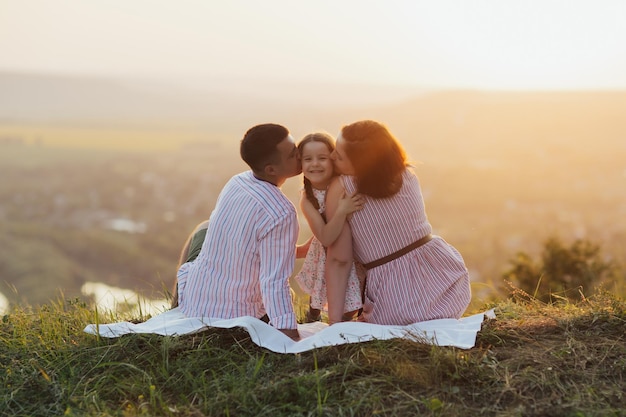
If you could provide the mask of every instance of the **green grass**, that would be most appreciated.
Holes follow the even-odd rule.
[[[482,308],[495,308],[497,318],[485,322],[473,350],[438,347],[407,340],[377,341],[323,348],[295,355],[273,353],[255,345],[244,330],[210,329],[194,335],[179,337],[164,337],[153,335],[130,335],[113,340],[82,333],[88,323],[117,321],[128,318],[109,313],[103,316],[78,300],[63,300],[35,309],[19,307],[3,317],[0,326],[0,415],[31,416],[109,416],[403,416],[412,415],[441,416],[626,416],[626,302],[607,293],[597,294],[578,303],[543,304],[521,292],[513,293],[510,298]]]

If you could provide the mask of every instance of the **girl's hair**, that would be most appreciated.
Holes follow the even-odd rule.
[[[390,197],[399,191],[402,185],[402,175],[408,164],[407,163],[405,151],[397,140],[383,124],[372,120],[363,120],[344,126],[341,130],[341,134],[344,140],[346,154],[354,169],[358,192],[376,198]]]
[[[302,139],[298,145],[298,150],[301,156],[302,156],[304,146],[308,143],[313,142],[320,142],[325,144],[331,154],[335,150],[334,138],[330,134],[323,132],[315,132],[307,135]],[[316,198],[313,193],[313,188],[311,182],[304,176],[304,185],[305,193],[307,198],[313,205],[318,211],[320,207]],[[334,171],[332,175],[335,175]]]

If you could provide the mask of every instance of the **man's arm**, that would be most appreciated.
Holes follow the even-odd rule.
[[[270,324],[296,341],[298,337],[296,316],[293,307],[293,302],[289,285],[289,278],[293,272],[295,264],[295,256],[298,231],[298,224],[295,211],[274,225],[269,230],[259,241],[260,271],[259,277],[261,293],[265,309],[270,319]]]

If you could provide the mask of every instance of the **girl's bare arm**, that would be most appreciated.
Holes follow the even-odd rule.
[[[342,321],[344,310],[345,297],[349,274],[353,263],[352,242],[352,236],[350,227],[348,223],[344,221],[338,237],[327,249],[325,276],[327,288],[328,314],[330,324]],[[338,183],[332,183],[327,193],[326,208],[326,212],[331,221],[337,214],[340,200],[344,193],[343,187]]]
[[[338,238],[347,219],[348,215],[362,207],[362,197],[356,194],[347,196],[337,177],[329,187],[329,194],[331,189],[334,189],[336,201],[336,206],[334,212],[331,216],[328,210],[328,194],[327,197],[327,208],[326,210],[327,222],[325,222],[321,215],[307,198],[303,191],[300,201],[301,209],[315,237],[326,247],[330,245]]]

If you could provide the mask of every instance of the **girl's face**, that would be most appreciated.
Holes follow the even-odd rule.
[[[336,149],[332,152],[331,157],[334,162],[334,166],[340,174],[347,175],[355,175],[355,171],[352,164],[345,153],[344,140],[341,135],[339,134],[336,141]]]
[[[304,175],[316,189],[325,189],[328,185],[333,176],[333,164],[330,158],[331,151],[328,148],[324,143],[316,141],[311,141],[303,146],[301,155],[302,171]]]

